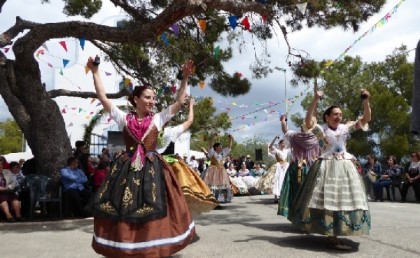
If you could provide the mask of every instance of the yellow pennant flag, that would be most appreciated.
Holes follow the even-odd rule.
[[[85,74],[87,74],[90,70],[91,69],[87,66],[85,66]]]
[[[200,27],[204,34],[206,31],[206,20],[201,19],[199,20],[198,21],[199,27]]]
[[[200,81],[199,84],[200,89],[204,89],[205,87],[205,82],[204,81]]]

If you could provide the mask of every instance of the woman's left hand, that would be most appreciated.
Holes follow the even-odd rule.
[[[192,73],[193,68],[194,66],[194,62],[191,60],[189,60],[183,64],[183,69],[182,67],[183,73],[183,78],[188,78]]]

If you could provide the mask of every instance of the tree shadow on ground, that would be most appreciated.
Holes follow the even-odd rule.
[[[66,231],[70,231],[78,229],[79,230],[90,233],[93,233],[93,218],[89,218],[85,219],[77,219],[71,220],[51,221],[30,222],[14,223],[9,223],[1,225],[0,231],[11,231],[15,233],[24,233],[39,232],[44,231],[42,232]]]
[[[327,240],[325,236],[303,235],[298,236],[275,237],[271,236],[249,236],[249,238],[244,240],[237,240],[234,242],[250,242],[258,240],[263,241],[267,241],[273,244],[281,247],[292,248],[302,250],[317,252],[321,252],[337,254],[341,254],[358,252],[360,243],[344,238],[339,238],[342,242],[342,243],[351,247],[351,250],[340,250],[333,247],[329,245]]]

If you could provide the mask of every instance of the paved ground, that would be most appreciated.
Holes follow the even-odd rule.
[[[353,251],[339,251],[328,249],[325,243],[325,237],[318,235],[310,235],[304,234],[295,229],[285,218],[276,215],[276,205],[272,203],[271,196],[250,196],[248,197],[235,197],[232,203],[224,205],[223,209],[213,211],[202,216],[196,220],[196,228],[201,240],[190,245],[186,248],[172,257],[178,258],[237,257],[243,258],[300,257],[420,257],[420,204],[408,203],[378,202],[370,204],[373,221],[371,236],[345,238],[345,242],[353,247]],[[93,219],[69,220],[50,222],[32,222],[8,224],[4,223],[0,224],[0,257],[5,258],[25,258],[34,257],[51,258],[101,257],[91,249],[90,245],[93,229]]]

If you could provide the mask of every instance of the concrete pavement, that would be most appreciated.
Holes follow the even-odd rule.
[[[199,241],[191,244],[173,257],[181,258],[233,257],[250,258],[259,257],[263,258],[280,257],[420,257],[420,204],[411,203],[377,202],[370,203],[372,219],[372,228],[370,236],[344,238],[344,242],[353,247],[353,251],[340,251],[327,249],[324,236],[305,234],[296,229],[283,217],[276,215],[277,205],[272,202],[272,196],[246,196],[234,198],[232,203],[223,205],[223,209],[210,212],[196,219],[196,230],[200,237]],[[6,223],[0,224],[0,254],[2,258],[50,257],[54,258],[99,257],[90,246],[93,229],[93,219],[44,222]]]

